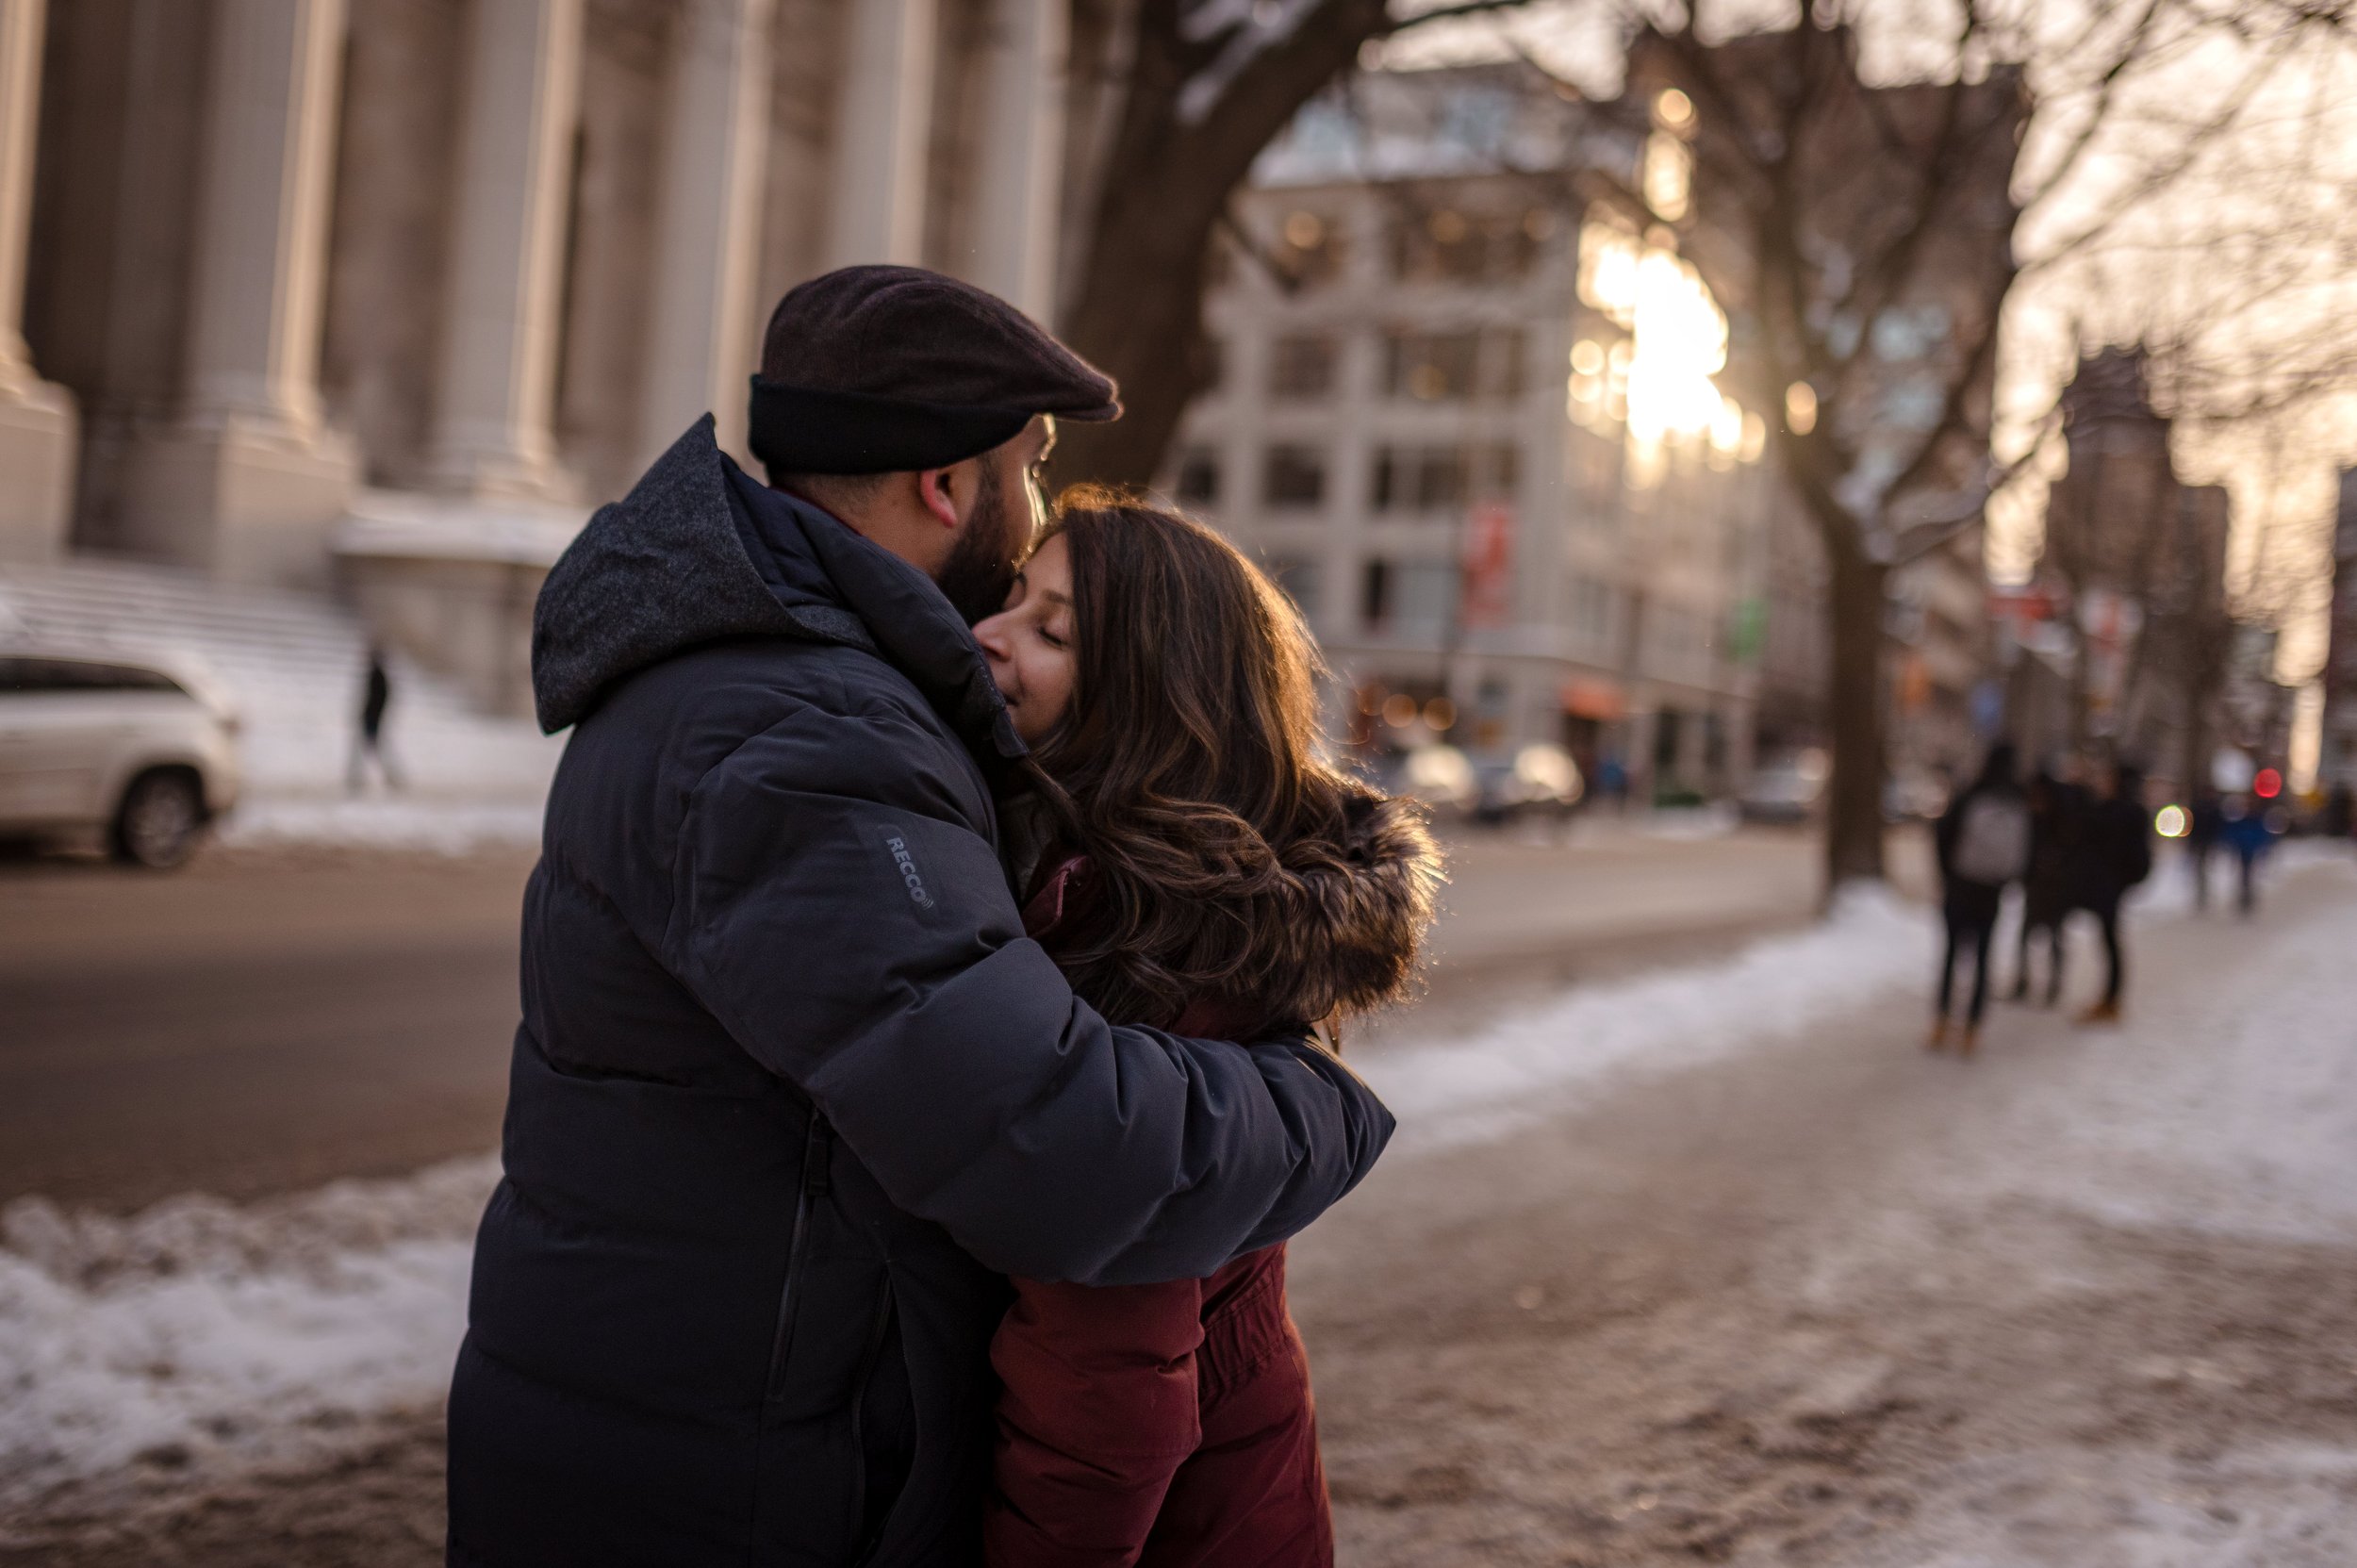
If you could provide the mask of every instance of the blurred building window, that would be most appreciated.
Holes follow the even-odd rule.
[[[1206,506],[1215,504],[1219,499],[1220,465],[1216,450],[1198,446],[1187,449],[1180,456],[1176,474],[1175,497],[1182,505]]]
[[[1571,597],[1571,620],[1574,633],[1592,649],[1605,649],[1612,642],[1617,595],[1612,584],[1583,572],[1574,577]]]
[[[1519,447],[1510,441],[1489,444],[1480,451],[1475,489],[1480,498],[1492,500],[1511,498],[1519,488],[1521,465]]]
[[[1316,288],[1340,279],[1346,263],[1346,248],[1342,225],[1331,216],[1304,208],[1293,209],[1281,219],[1270,255],[1277,269],[1300,287]]]
[[[1360,619],[1368,631],[1379,633],[1389,628],[1393,604],[1393,570],[1392,562],[1382,557],[1371,557],[1363,564],[1360,586]]]
[[[1469,212],[1445,205],[1426,209],[1407,209],[1394,213],[1388,228],[1389,267],[1398,280],[1413,283],[1475,283],[1509,281],[1526,273],[1556,225],[1554,214],[1539,206],[1517,212]]]
[[[1422,561],[1404,563],[1397,569],[1393,627],[1403,635],[1438,637],[1454,614],[1458,593],[1459,572],[1455,563],[1444,561]]]
[[[1272,507],[1305,508],[1319,506],[1324,499],[1326,472],[1325,454],[1315,448],[1286,443],[1268,449],[1263,469],[1263,501]]]
[[[1278,338],[1273,347],[1270,374],[1270,393],[1277,399],[1311,399],[1328,396],[1334,386],[1339,345],[1334,338],[1325,335],[1297,335]]]
[[[1491,500],[1511,498],[1519,483],[1520,451],[1513,443],[1486,443],[1471,450],[1461,446],[1385,446],[1376,450],[1372,503],[1374,511],[1453,511],[1473,499]]]
[[[1418,509],[1427,511],[1454,508],[1461,504],[1467,494],[1467,464],[1463,454],[1455,448],[1428,449],[1421,454],[1412,502]]]
[[[1484,334],[1483,378],[1482,390],[1488,395],[1507,400],[1520,396],[1524,388],[1526,336],[1520,330],[1501,329]]]
[[[1520,330],[1500,328],[1486,331],[1433,332],[1396,330],[1385,335],[1384,391],[1390,397],[1426,402],[1460,401],[1478,396],[1507,400],[1521,395],[1525,378],[1525,337]]]
[[[1460,400],[1471,396],[1479,359],[1480,337],[1473,332],[1437,334],[1397,330],[1386,336],[1384,386],[1387,396],[1426,402]]]

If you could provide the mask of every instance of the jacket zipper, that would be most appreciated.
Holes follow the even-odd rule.
[[[783,1396],[799,1301],[799,1290],[807,1246],[813,1199],[830,1192],[829,1162],[831,1128],[813,1107],[790,1239],[786,1273],[781,1295],[766,1383],[766,1399],[775,1401]]]
[[[866,1500],[867,1471],[864,1444],[864,1410],[868,1384],[874,1376],[887,1335],[896,1301],[888,1263],[883,1284],[852,1385],[853,1392],[850,1413],[850,1441],[857,1466],[853,1516],[864,1519]],[[864,1541],[854,1559],[854,1568],[863,1568],[881,1547],[886,1528],[900,1506],[898,1500]]]

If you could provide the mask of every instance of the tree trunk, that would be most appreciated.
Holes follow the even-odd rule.
[[[1058,484],[1086,481],[1142,486],[1151,481],[1191,400],[1209,379],[1208,348],[1202,322],[1203,272],[1209,223],[1195,214],[1180,210],[1108,224],[1096,239],[1093,265],[1064,324],[1063,337],[1079,352],[1119,381],[1124,417],[1109,424],[1061,426],[1053,473]],[[1152,288],[1139,288],[1134,279],[1157,278]]]
[[[1830,606],[1832,631],[1827,695],[1832,757],[1826,820],[1826,896],[1829,900],[1845,883],[1884,879],[1885,701],[1883,666],[1887,567],[1853,549],[1828,549],[1831,565]]]
[[[1320,0],[1279,38],[1260,42],[1206,111],[1192,117],[1180,111],[1190,82],[1234,41],[1230,32],[1191,38],[1180,0],[1141,0],[1135,51],[1096,193],[1085,216],[1088,236],[1079,289],[1058,324],[1064,341],[1120,383],[1126,415],[1112,425],[1066,425],[1061,435],[1052,470],[1056,481],[1144,485],[1155,474],[1191,399],[1209,380],[1202,318],[1204,273],[1210,241],[1231,194],[1246,178],[1254,159],[1313,94],[1349,68],[1365,41],[1391,29],[1385,0]]]

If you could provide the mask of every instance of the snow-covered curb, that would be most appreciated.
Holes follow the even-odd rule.
[[[1765,939],[1719,963],[1654,972],[1623,982],[1577,989],[1462,1038],[1371,1055],[1359,1065],[1401,1119],[1396,1149],[1427,1150],[1489,1140],[1549,1115],[1574,1093],[1608,1076],[1671,1072],[1785,1038],[1859,1005],[1905,981],[1920,983],[1932,966],[1933,916],[1883,888],[1860,888],[1846,894],[1829,918],[1804,931]]]
[[[365,797],[346,799],[267,798],[246,801],[222,826],[220,841],[232,848],[319,845],[462,855],[486,849],[536,847],[540,840],[544,807],[536,800],[511,801],[438,800],[412,797]]]
[[[344,1418],[440,1397],[461,1335],[472,1229],[496,1173],[496,1161],[478,1156],[392,1181],[342,1181],[296,1197],[237,1207],[207,1197],[177,1197],[126,1219],[66,1212],[41,1198],[18,1199],[0,1212],[0,1511],[61,1482],[109,1473],[142,1459],[175,1466],[292,1458]]]

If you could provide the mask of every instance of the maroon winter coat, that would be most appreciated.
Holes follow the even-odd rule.
[[[1017,1297],[992,1344],[993,1364],[1002,1382],[994,1493],[984,1526],[989,1568],[1326,1568],[1334,1560],[1333,1538],[1306,1352],[1287,1307],[1283,1246],[1240,1257],[1209,1279],[1146,1286],[1096,1288],[1015,1279]],[[1386,804],[1364,818],[1349,872],[1327,872],[1284,940],[1301,945],[1301,963],[1332,974],[1394,946],[1403,969],[1428,918],[1438,857],[1411,814]],[[1058,935],[1085,921],[1086,862],[1074,856],[1050,869],[1025,908],[1027,930],[1055,952]],[[1210,997],[1191,1005],[1173,1032],[1198,1037],[1244,1037],[1266,1020]]]

